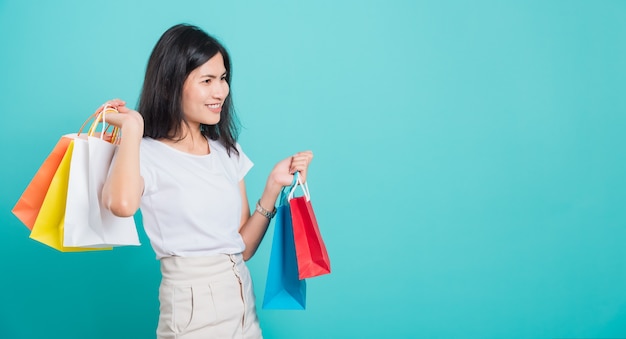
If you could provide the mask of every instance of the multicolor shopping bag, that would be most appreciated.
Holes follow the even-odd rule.
[[[306,305],[306,281],[298,279],[298,267],[297,265],[290,209],[287,199],[286,189],[284,189],[279,198],[279,204],[275,219],[274,233],[269,263],[268,271],[262,308],[267,309],[300,310],[304,310]]]
[[[64,215],[67,193],[67,185],[69,178],[69,171],[74,143],[72,139],[53,177],[45,195],[44,199],[31,231],[30,238],[63,252],[91,251],[96,249],[84,248],[63,247],[63,237]]]
[[[297,261],[298,265],[299,279],[303,279],[310,278],[330,273],[330,260],[322,237],[320,232],[313,208],[311,204],[309,191],[307,183],[302,183],[301,178],[296,172],[296,184],[291,188],[288,199],[293,226],[293,231]],[[305,195],[298,197],[293,197],[297,187],[301,187]]]
[[[31,230],[30,238],[63,252],[107,250],[114,246],[129,245],[139,245],[138,237],[134,218],[120,218],[115,216],[107,209],[103,207],[100,196],[115,150],[115,143],[119,136],[119,129],[115,128],[109,133],[104,117],[106,113],[118,113],[113,107],[103,106],[87,119],[77,134],[69,134],[60,139],[68,145],[60,142],[38,172],[37,178],[43,185],[31,183],[16,206],[30,206],[26,208],[21,208],[18,217],[22,220],[23,211],[28,211],[28,218],[33,219],[31,227],[29,219],[24,218],[24,222]],[[88,134],[82,134],[82,130],[92,121]],[[102,133],[96,133],[96,128],[101,123],[103,127]]]
[[[74,148],[70,168],[65,214],[64,235],[64,246],[79,247],[102,247],[140,245],[138,234],[133,217],[117,217],[102,204],[101,195],[117,145],[115,144],[120,130],[114,127],[111,133],[106,134],[106,114],[118,114],[114,108],[106,106],[97,112],[97,116],[86,136],[82,135],[74,140]],[[96,126],[101,123],[103,130],[100,134],[96,133]]]

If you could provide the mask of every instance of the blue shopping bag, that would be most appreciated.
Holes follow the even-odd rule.
[[[304,310],[306,302],[306,280],[299,280],[298,266],[296,256],[291,214],[289,204],[287,200],[287,192],[289,188],[285,188],[280,195],[275,221],[275,226],[268,271],[262,308],[267,309],[298,310]]]

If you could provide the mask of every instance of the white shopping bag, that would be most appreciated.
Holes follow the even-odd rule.
[[[65,247],[77,247],[82,245],[75,245],[81,242],[77,239],[83,239],[88,227],[89,213],[88,174],[89,169],[88,164],[88,148],[87,141],[82,137],[78,137],[74,135],[74,148],[72,154],[72,160],[70,163],[70,178],[68,181],[68,185],[65,214],[63,237],[63,243]]]
[[[118,217],[114,215],[102,204],[101,197],[102,189],[108,173],[117,146],[103,138],[105,134],[104,128],[99,138],[95,136],[95,129],[93,125],[87,135],[80,135],[74,139],[74,150],[70,167],[64,229],[64,247],[90,247],[95,248],[140,245],[137,230],[133,217]],[[94,124],[102,121],[104,126],[105,120],[104,115],[107,111],[106,106]]]

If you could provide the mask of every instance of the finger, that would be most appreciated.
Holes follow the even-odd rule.
[[[294,156],[292,160],[292,166],[299,166],[303,165],[306,166],[311,162],[312,158],[312,156],[304,155],[300,155],[298,156]]]
[[[307,171],[311,158],[310,156],[294,156],[292,159],[290,166],[290,173],[292,174],[298,171],[299,171],[303,173]]]
[[[313,158],[313,154],[312,151],[302,151],[304,152],[299,152],[294,155],[294,157],[303,157],[310,160]]]
[[[291,166],[291,169],[296,170],[303,170],[307,169],[308,165],[308,162],[304,160],[300,160],[302,161],[294,161]]]
[[[126,103],[122,100],[117,98],[115,99],[113,99],[106,102],[105,103],[103,106],[110,106],[115,108],[119,110],[119,108],[124,107],[125,107]]]
[[[124,105],[116,107],[117,111],[120,113],[127,113],[131,110],[129,108]]]
[[[294,155],[293,158],[304,159],[306,159],[310,161],[313,157],[313,153],[310,151],[306,151],[302,152],[299,152]]]

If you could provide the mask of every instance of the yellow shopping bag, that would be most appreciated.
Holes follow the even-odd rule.
[[[63,247],[64,229],[64,220],[71,159],[74,143],[72,139],[51,182],[38,215],[36,219],[30,235],[30,238],[63,252],[73,252],[103,250],[110,250],[110,247],[106,248]]]

